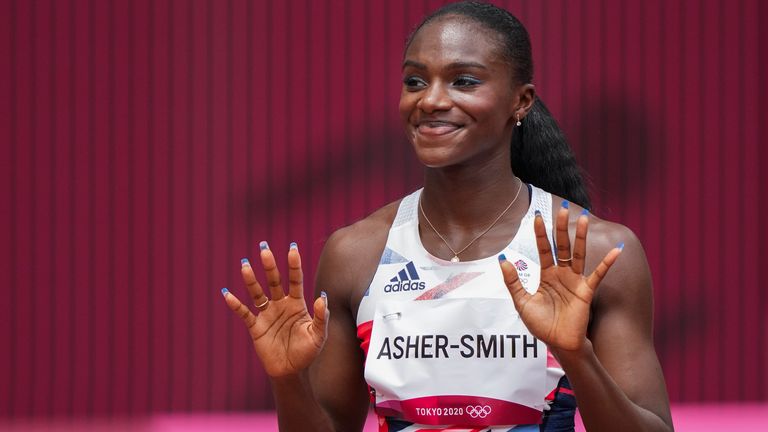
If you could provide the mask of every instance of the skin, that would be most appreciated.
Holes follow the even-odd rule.
[[[523,320],[533,334],[546,343],[564,368],[576,395],[580,412],[588,430],[614,430],[619,423],[624,431],[672,431],[665,384],[652,342],[652,280],[641,244],[626,227],[581,214],[580,207],[561,208],[561,199],[553,196],[557,251],[551,251],[541,217],[534,222],[542,267],[540,288],[532,297],[521,288],[513,265],[500,260],[505,283]],[[464,18],[448,15],[421,28],[405,53],[400,113],[416,155],[426,167],[422,200],[424,210],[440,233],[458,250],[472,240],[510,203],[496,197],[514,197],[520,184],[510,169],[510,142],[517,116],[523,120],[536,96],[533,85],[515,83],[490,30]],[[328,293],[314,301],[314,318],[308,314],[303,297],[300,257],[297,248],[288,252],[288,296],[284,294],[274,257],[268,249],[260,251],[261,265],[266,273],[271,301],[256,315],[231,293],[224,294],[227,305],[244,321],[254,341],[254,347],[272,381],[281,430],[362,430],[370,400],[363,377],[364,358],[356,334],[355,318],[360,301],[375,272],[399,203],[395,201],[355,224],[335,232],[327,242],[318,267],[317,288]],[[526,199],[518,199],[495,226],[459,256],[465,261],[498,254],[515,234],[528,204]],[[421,220],[422,243],[431,254],[448,260],[454,254]],[[249,264],[241,272],[255,306],[268,299]],[[573,261],[557,261],[571,256]],[[623,251],[615,245],[624,242]]]

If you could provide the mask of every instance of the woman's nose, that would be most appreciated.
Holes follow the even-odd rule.
[[[448,93],[444,86],[438,83],[433,83],[427,87],[418,102],[417,107],[421,110],[428,113],[439,111],[444,111],[450,109],[452,105],[452,102]]]

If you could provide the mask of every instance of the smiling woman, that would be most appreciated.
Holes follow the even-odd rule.
[[[303,276],[298,246],[293,244],[288,254],[288,295],[284,293],[276,261],[266,242],[261,244],[260,261],[269,283],[269,297],[256,279],[249,260],[242,262],[242,274],[258,315],[224,289],[226,304],[244,321],[273,386],[281,430],[361,430],[371,400],[383,430],[456,429],[573,431],[577,402],[588,429],[611,430],[617,423],[628,430],[665,431],[672,428],[664,381],[652,343],[650,275],[641,244],[626,227],[596,218],[588,212],[589,201],[574,158],[554,120],[537,98],[533,84],[530,43],[524,27],[510,13],[487,4],[465,2],[445,6],[426,18],[409,39],[404,56],[400,110],[405,130],[424,169],[424,188],[331,235],[319,262],[314,317],[308,313],[303,296]]]
[[[400,101],[400,112],[416,154],[424,165],[434,168],[467,163],[483,163],[482,160],[508,156],[515,121],[523,118],[534,97],[533,86],[529,83],[518,89],[513,84],[508,64],[500,54],[497,47],[483,42],[493,35],[470,20],[443,20],[442,25],[431,25],[423,28],[410,40],[403,65],[403,89]]]

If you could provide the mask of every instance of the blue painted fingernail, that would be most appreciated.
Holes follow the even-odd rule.
[[[618,243],[616,247],[621,251],[624,247],[624,243],[623,242],[619,242],[621,243]]]
[[[535,216],[537,217],[541,217],[542,215],[542,214],[539,210],[535,210]]]
[[[569,207],[569,201],[565,200],[563,200],[561,204],[563,208],[568,209]]]
[[[225,288],[222,288],[221,291],[222,295],[225,296],[230,293],[229,292],[228,290],[225,286]]]
[[[498,257],[499,262],[506,261],[506,258],[505,254],[500,254]]]
[[[320,296],[323,298],[327,298],[327,293],[325,291],[321,291]]]
[[[241,267],[250,266],[249,260],[246,258],[242,258],[241,261]]]
[[[297,249],[297,243],[295,242],[291,242],[289,248],[290,249],[295,250],[293,249]]]
[[[581,215],[586,216],[590,215],[589,214],[589,210],[585,208],[584,208],[581,213]]]
[[[259,245],[261,250],[268,250],[269,248],[268,243],[265,241],[261,241]]]

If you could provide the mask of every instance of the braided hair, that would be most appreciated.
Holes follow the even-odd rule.
[[[591,208],[590,200],[580,167],[576,163],[575,157],[562,131],[542,101],[537,97],[521,126],[515,128],[511,142],[511,164],[513,172],[523,181],[534,185],[564,198],[585,208]],[[520,85],[533,82],[533,63],[530,39],[527,31],[517,18],[505,10],[490,4],[468,1],[464,1],[445,5],[425,18],[409,37],[406,44],[406,49],[421,28],[440,17],[457,16],[472,20],[497,34],[502,54],[511,66],[513,82]]]

